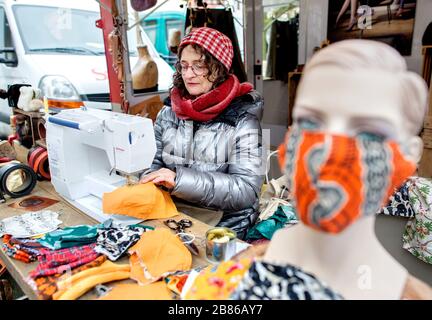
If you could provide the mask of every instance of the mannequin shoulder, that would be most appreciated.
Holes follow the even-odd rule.
[[[404,300],[432,300],[432,288],[428,285],[422,281],[410,275],[408,275],[404,290],[403,291],[401,299]]]

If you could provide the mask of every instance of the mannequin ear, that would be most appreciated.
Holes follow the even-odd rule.
[[[420,162],[422,156],[423,150],[423,140],[418,136],[414,136],[410,138],[409,139],[406,151],[408,152],[407,156],[413,161],[417,164]]]

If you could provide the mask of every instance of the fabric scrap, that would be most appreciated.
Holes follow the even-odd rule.
[[[62,221],[58,219],[59,214],[56,212],[48,210],[44,210],[40,211],[32,212],[7,218],[0,221],[0,237],[5,234],[9,234],[17,238],[28,238],[47,233],[57,229],[60,224],[61,226]]]
[[[414,218],[408,221],[403,235],[403,248],[424,262],[432,265],[432,180],[419,177],[412,177],[410,180],[409,195],[410,203],[415,213]]]
[[[129,249],[131,270],[131,278],[140,284],[143,285],[156,281],[170,273],[182,270],[190,270],[192,263],[192,257],[190,252],[180,240],[168,229],[162,228],[146,232],[142,235],[140,240],[132,247]]]
[[[98,300],[172,300],[172,296],[166,285],[163,280],[157,282],[151,283],[144,286],[138,285],[139,284],[122,283],[114,285],[110,291],[104,296]]]
[[[252,262],[251,259],[246,258],[237,262],[231,260],[223,262],[217,266],[210,266],[202,271],[196,278],[192,286],[185,295],[185,300],[224,300],[229,298],[234,291],[246,272],[247,272]]]
[[[109,193],[104,193],[102,201],[103,205],[103,212],[109,214],[117,214],[129,216],[144,220],[169,218],[178,215],[178,212],[174,203],[170,195],[166,192],[155,186],[151,181],[150,183],[140,184],[129,186],[123,186]]]
[[[111,261],[116,261],[133,245],[140,239],[142,233],[149,229],[154,229],[150,227],[132,226],[126,226],[124,227],[116,227],[102,228],[98,230],[97,244],[95,248],[96,252],[106,255]]]
[[[80,246],[88,244],[95,243],[97,239],[98,233],[98,226],[81,225],[76,226],[66,227],[65,228],[48,233],[40,239],[38,241],[43,245],[53,250],[68,248],[76,246]]]
[[[130,266],[127,264],[116,264],[110,261],[106,261],[98,267],[85,270],[68,277],[64,277],[57,283],[58,291],[53,296],[53,300],[73,300],[78,298],[97,285],[118,280],[128,279],[130,275]]]

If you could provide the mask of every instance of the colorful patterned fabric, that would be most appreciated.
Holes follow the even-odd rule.
[[[2,248],[5,253],[10,257],[17,260],[27,263],[28,263],[32,262],[37,260],[37,255],[33,253],[21,249],[16,245],[11,244],[9,240],[13,237],[10,235],[4,235],[3,238]]]
[[[206,27],[194,28],[193,30],[182,39],[179,48],[183,47],[189,44],[196,44],[204,48],[225,66],[228,71],[230,71],[231,66],[234,53],[233,46],[231,40],[225,35],[219,31],[211,28]]]
[[[58,289],[56,284],[60,280],[61,274],[55,274],[51,276],[41,276],[34,279],[29,279],[29,283],[35,288],[37,292],[38,298],[44,300],[48,300],[52,299],[53,294],[57,292]],[[101,255],[94,260],[90,262],[78,267],[71,270],[71,276],[82,271],[102,265],[107,259],[105,256]]]
[[[391,195],[387,205],[382,208],[379,213],[392,216],[396,216],[409,218],[413,218],[415,214],[414,210],[411,205],[410,200],[409,190],[412,184],[409,178],[404,184]]]
[[[53,250],[55,250],[77,246],[80,246],[92,243],[95,243],[98,235],[98,226],[80,225],[76,226],[68,227],[62,229],[51,232],[45,235],[45,236],[38,240],[41,244]]]
[[[432,180],[419,177],[413,177],[410,179],[409,190],[409,195],[410,203],[415,213],[414,218],[409,220],[403,235],[403,248],[407,250],[418,258],[427,263],[432,264]]]
[[[285,161],[285,173],[288,179],[288,187],[294,197],[295,207],[301,221],[312,228],[332,233],[339,233],[361,216],[375,214],[390,196],[407,178],[415,172],[416,167],[414,163],[404,158],[397,143],[384,141],[378,136],[367,134],[351,137],[339,135],[334,135],[302,129],[298,126],[294,126],[287,134],[285,141]]]
[[[251,259],[243,259],[238,262],[230,260],[222,263],[217,266],[211,266],[203,270],[196,278],[192,286],[185,295],[185,299],[190,300],[221,300],[228,299],[235,289],[249,268],[252,262]]]
[[[262,262],[255,261],[241,280],[236,288],[235,292],[231,295],[231,299],[240,300],[340,300],[344,298],[341,295],[335,292],[322,282],[318,280],[315,276],[305,272],[298,268],[290,265],[280,266]]]
[[[147,229],[154,229],[150,227],[137,227],[127,226],[125,227],[111,227],[98,230],[97,244],[95,248],[96,252],[106,255],[111,261],[115,261],[121,257],[126,252],[128,248],[135,244],[140,238],[141,234]]]
[[[36,269],[30,272],[29,275],[32,279],[40,276],[46,276],[63,273],[69,271],[74,268],[90,262],[96,259],[100,255],[94,251],[95,244],[79,247],[75,247],[53,251],[48,250],[42,251],[42,255],[38,257],[39,263]]]
[[[15,237],[20,238],[28,238],[39,235],[47,233],[57,229],[62,222],[58,218],[58,213],[48,210],[32,212],[6,218],[0,221],[0,237],[4,234],[9,234]]]

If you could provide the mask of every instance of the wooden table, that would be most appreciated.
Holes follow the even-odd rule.
[[[82,224],[91,225],[99,224],[98,222],[85,214],[70,204],[59,195],[55,191],[51,183],[46,181],[38,183],[30,196],[40,196],[58,200],[59,202],[48,207],[45,209],[60,212],[59,218],[63,223],[61,227],[73,226]],[[29,299],[37,299],[36,293],[25,280],[29,272],[37,267],[38,262],[27,264],[9,257],[5,254],[3,250],[0,250],[0,258],[5,264],[12,277],[16,280],[18,284]],[[193,259],[192,264],[193,267],[205,266],[209,264],[205,258],[205,249],[201,240],[199,239],[203,239],[205,232],[212,227],[183,214],[174,218],[177,220],[183,218],[187,218],[193,221],[192,227],[186,231],[198,236],[195,242],[199,249],[201,255],[197,256],[192,255]],[[6,203],[0,204],[0,220],[9,217],[25,213],[26,211],[9,207],[9,205],[15,202],[21,201],[27,197],[16,199],[8,199]],[[151,220],[141,223],[158,228],[161,227],[166,228],[162,220]],[[82,299],[92,299],[96,297],[92,291],[83,296]],[[126,256],[118,260],[116,263],[123,264],[128,264],[128,257]],[[133,280],[124,280],[123,282],[130,282]]]

